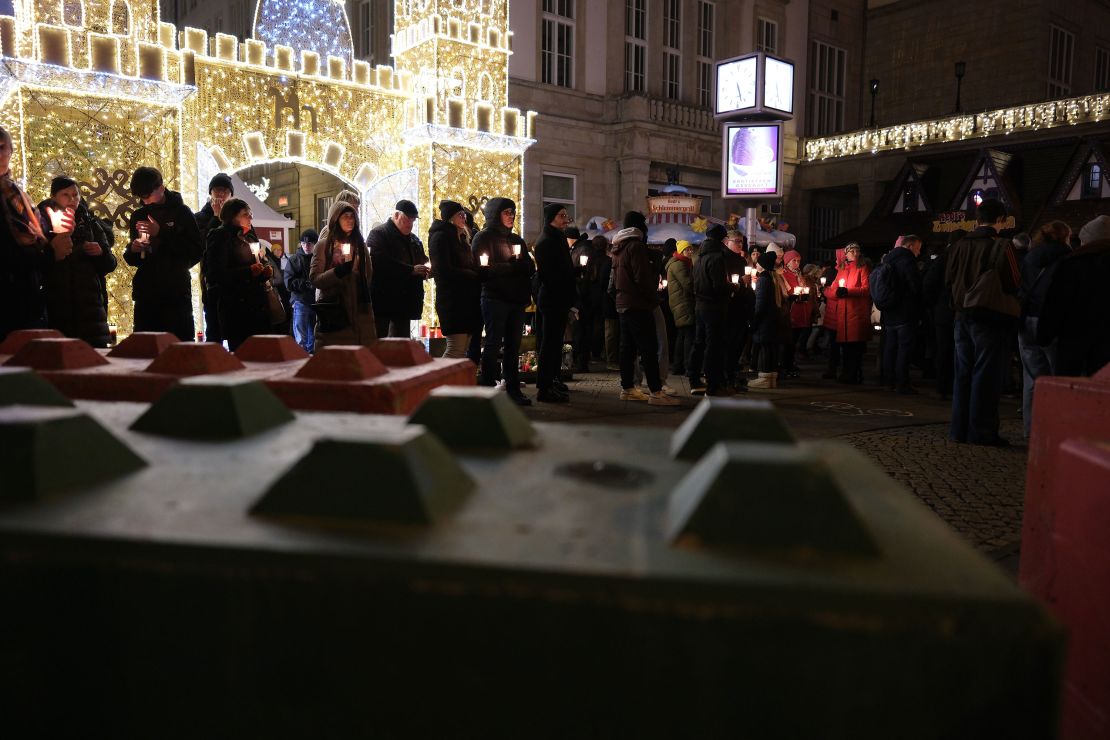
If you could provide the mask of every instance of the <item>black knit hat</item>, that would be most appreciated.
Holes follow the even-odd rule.
[[[710,238],[723,241],[727,234],[727,230],[722,224],[715,224],[707,229],[706,234],[707,238]]]
[[[643,213],[636,211],[630,211],[625,214],[623,224],[623,228],[636,228],[640,230],[646,242],[648,230],[646,218]]]
[[[159,170],[152,167],[143,166],[136,169],[132,176],[130,183],[130,189],[133,195],[139,198],[144,198],[152,194],[159,186],[163,184],[163,177]]]
[[[233,181],[229,175],[221,172],[215,175],[210,181],[208,187],[208,191],[210,194],[214,188],[221,187],[228,189],[233,196],[234,193]]]
[[[439,208],[440,219],[446,222],[451,220],[455,215],[464,210],[463,206],[458,202],[450,200],[442,200],[439,204],[438,208]]]
[[[565,205],[557,203],[551,203],[544,207],[543,211],[544,217],[544,224],[549,226],[559,212],[565,210]]]
[[[773,271],[776,265],[777,259],[777,255],[772,252],[766,252],[759,257],[758,264],[766,271]]]

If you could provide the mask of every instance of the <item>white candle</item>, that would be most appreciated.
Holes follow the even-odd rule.
[[[579,262],[582,267],[586,267],[588,262],[588,256],[584,255],[580,255]]]
[[[827,282],[827,278],[825,277],[821,277],[820,280],[820,284],[823,286],[825,286]]]
[[[794,295],[801,295],[803,289],[799,286],[795,286],[794,289]]]
[[[807,286],[802,288],[802,294],[805,295],[809,295],[811,289]]]
[[[843,288],[846,287],[846,280],[842,278],[840,279],[839,280],[839,287]]]
[[[668,284],[668,280],[666,279],[662,279],[661,284],[661,288],[666,289]]]
[[[745,274],[746,276],[750,276],[754,274],[756,270],[752,267],[745,267]]]
[[[253,256],[258,257],[260,250],[260,242],[252,242],[248,245]]]
[[[72,213],[69,209],[61,210],[56,210],[48,206],[46,210],[49,216],[53,233],[58,234],[68,233],[72,228],[72,221],[67,222],[67,216],[72,217]]]
[[[731,274],[731,281],[734,285],[739,284],[740,279],[740,275],[733,273],[735,274]]]
[[[480,265],[484,267],[489,265],[489,254],[480,254],[479,257]]]
[[[519,244],[514,244],[513,247],[513,252],[514,256],[519,256],[521,252],[521,248]]]
[[[342,254],[345,260],[350,258],[351,252],[351,245],[348,243],[340,243],[339,247]]]

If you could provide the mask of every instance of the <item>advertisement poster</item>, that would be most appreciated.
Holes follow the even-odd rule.
[[[788,113],[793,113],[793,96],[794,68],[791,63],[767,56],[765,70],[764,101],[764,107]]]
[[[780,156],[781,126],[777,124],[756,124],[734,123],[725,125],[724,170],[724,197],[774,196],[779,194],[781,177]]]

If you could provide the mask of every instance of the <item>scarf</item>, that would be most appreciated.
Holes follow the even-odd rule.
[[[0,177],[0,204],[12,235],[15,242],[21,246],[34,246],[43,245],[45,238],[35,210],[28,197],[7,173]]]

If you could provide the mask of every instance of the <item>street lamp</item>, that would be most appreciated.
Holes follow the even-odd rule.
[[[870,128],[875,128],[876,126],[875,112],[876,98],[879,86],[879,79],[871,79],[870,82],[871,106]]]
[[[955,63],[955,73],[957,80],[957,87],[955,111],[957,113],[961,113],[961,94],[962,80],[966,71],[966,62],[960,61]]]

